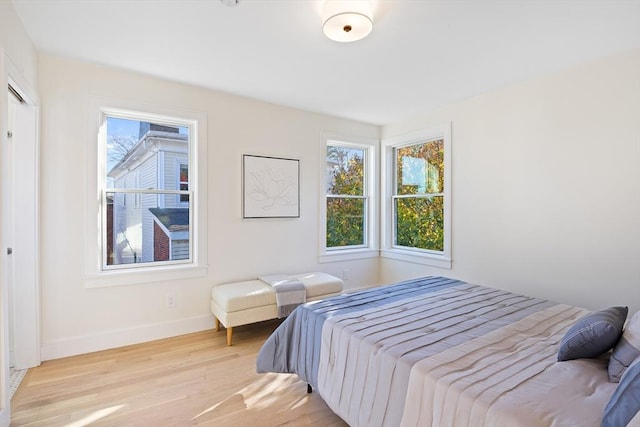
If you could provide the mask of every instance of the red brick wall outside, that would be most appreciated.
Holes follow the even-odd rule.
[[[169,248],[169,238],[154,220],[154,261],[164,261],[170,259]]]

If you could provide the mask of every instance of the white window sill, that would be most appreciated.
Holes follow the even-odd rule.
[[[425,253],[421,253],[410,251],[394,249],[381,250],[381,257],[391,259],[414,263],[447,269],[451,269],[452,264],[452,260],[444,256]]]
[[[88,275],[85,284],[85,288],[94,288],[129,285],[174,280],[202,277],[206,276],[208,272],[208,266],[203,266],[188,265],[184,266],[176,266],[156,267],[111,271],[106,271]]]
[[[323,252],[319,257],[319,262],[323,263],[345,261],[379,257],[379,251],[376,249],[372,249],[366,248],[364,249],[349,249]]]

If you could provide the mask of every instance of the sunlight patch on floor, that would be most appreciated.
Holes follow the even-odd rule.
[[[268,374],[259,380],[239,391],[244,397],[245,402],[248,409],[260,410],[278,403],[282,407],[288,403],[287,408],[290,409],[299,404],[301,396],[305,401],[307,397],[306,391],[301,395],[299,388],[294,387],[296,383],[300,384],[300,380],[296,375],[278,374]],[[289,402],[291,397],[293,401]]]
[[[95,411],[81,419],[66,425],[65,427],[82,427],[87,426],[93,423],[114,413],[124,407],[126,405],[117,405],[110,407]]]
[[[228,398],[213,405],[198,414],[191,419],[193,421],[226,405],[235,404],[239,403],[238,399],[240,398],[245,409],[252,411],[259,411],[268,407],[279,407],[283,410],[290,410],[303,406],[309,399],[306,389],[301,387],[301,382],[296,375],[278,374],[271,373],[263,376],[258,380],[238,391]]]

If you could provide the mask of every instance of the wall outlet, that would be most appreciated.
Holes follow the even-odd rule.
[[[167,293],[165,302],[167,308],[175,308],[177,304],[177,299],[176,294],[172,292],[173,293]]]
[[[349,273],[350,273],[349,269],[344,269],[342,272],[342,279],[346,281],[347,280],[349,280]]]

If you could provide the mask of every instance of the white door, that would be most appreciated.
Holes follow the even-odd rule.
[[[4,166],[6,171],[3,192],[5,210],[3,230],[7,247],[0,249],[5,252],[6,260],[5,278],[9,293],[9,329],[10,365],[19,370],[40,365],[39,318],[40,313],[39,302],[38,238],[38,168],[37,145],[37,108],[24,100],[20,101],[10,92],[8,99],[8,128],[11,134],[5,151],[7,155]]]
[[[3,228],[3,234],[5,237],[5,243],[9,245],[13,245],[13,225],[14,221],[13,198],[14,185],[13,174],[14,160],[13,149],[13,133],[16,107],[19,101],[9,92],[8,101],[7,143],[4,152],[4,163],[3,168],[5,173],[3,181],[2,191],[4,207],[5,211],[3,217],[4,221]],[[9,349],[9,366],[13,368],[15,356],[14,349],[14,334],[15,336],[13,316],[15,312],[13,287],[14,283],[13,274],[13,266],[12,247],[1,248],[2,251],[6,251],[7,257],[5,263],[4,280],[7,285],[8,295],[8,317],[9,337],[8,341]]]

